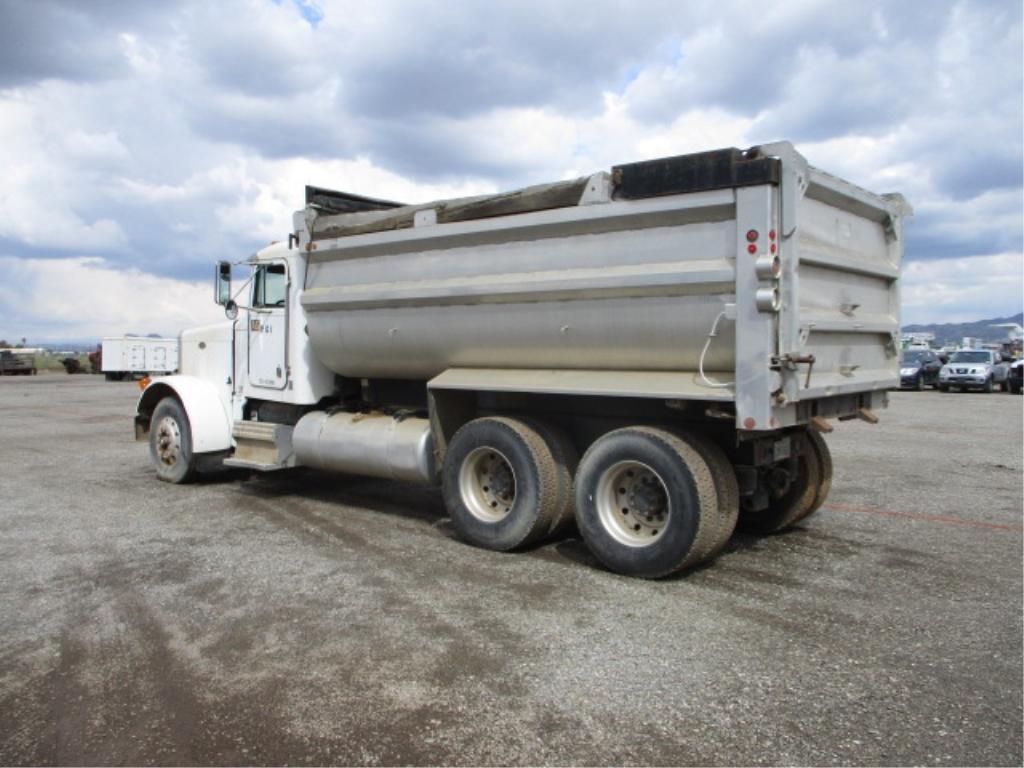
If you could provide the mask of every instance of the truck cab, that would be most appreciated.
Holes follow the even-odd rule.
[[[168,397],[179,402],[183,411],[204,414],[188,420],[193,453],[203,455],[205,463],[268,470],[294,466],[294,461],[278,461],[278,451],[253,450],[274,438],[274,430],[263,427],[261,413],[294,424],[302,414],[334,391],[334,374],[311,353],[305,334],[305,312],[300,302],[307,258],[292,242],[273,242],[240,264],[218,262],[215,275],[215,298],[225,309],[227,320],[185,330],[180,334],[180,374],[154,378],[141,397],[136,420],[138,437],[148,434],[148,424],[158,403]],[[157,464],[158,474],[168,480],[192,479],[199,461],[174,460],[168,459]],[[231,282],[236,268],[248,269],[249,273],[241,282]],[[180,445],[180,437],[165,435],[175,445]]]

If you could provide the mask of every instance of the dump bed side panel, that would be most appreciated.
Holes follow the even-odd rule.
[[[431,378],[450,368],[546,369],[695,372],[704,341],[723,304],[734,299],[735,195],[730,189],[659,198],[545,210],[484,220],[436,224],[318,241],[310,256],[303,302],[308,315],[308,335],[318,357],[331,369],[350,377]],[[731,372],[734,365],[731,326],[707,353],[705,363],[707,370]]]

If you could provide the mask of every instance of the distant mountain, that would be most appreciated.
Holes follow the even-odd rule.
[[[903,333],[912,333],[929,332],[935,334],[935,343],[940,346],[949,344],[958,343],[965,337],[971,337],[993,342],[1007,340],[1007,329],[991,326],[1002,323],[1016,323],[1024,326],[1024,313],[1019,313],[1013,316],[960,323],[928,324],[907,325],[902,328]]]

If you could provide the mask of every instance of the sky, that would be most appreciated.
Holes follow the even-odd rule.
[[[902,322],[958,322],[1018,313],[1024,304],[1022,6],[1019,0],[787,0],[775,4],[742,0],[592,0],[584,2],[473,0],[217,0],[0,0],[0,339],[88,339],[127,332],[176,334],[181,328],[223,317],[213,300],[213,262],[238,259],[287,234],[308,184],[408,202],[499,191],[593,173],[621,162],[789,139],[813,164],[875,192],[902,192],[916,210],[906,229]]]

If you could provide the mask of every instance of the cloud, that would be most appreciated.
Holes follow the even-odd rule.
[[[189,282],[160,277],[115,267],[96,257],[80,257],[42,261],[0,257],[0,266],[6,278],[0,286],[0,338],[58,339],[77,340],[130,332],[176,335],[183,327],[223,319],[223,310],[212,301],[212,278],[205,282]]]
[[[0,192],[0,238],[37,248],[116,252],[124,250],[126,243],[125,233],[112,214],[91,212],[84,184],[69,183],[66,170],[70,165],[85,179],[96,179],[97,167],[124,162],[128,154],[114,132],[92,133],[75,128],[65,131],[50,131],[39,114],[26,103],[7,102],[0,123],[0,165],[4,170],[4,180]],[[52,162],[49,151],[51,146],[64,162]]]
[[[988,264],[984,258],[1024,251],[1024,171],[1020,4],[990,0],[942,0],[924,5],[882,0],[859,3],[801,0],[768,6],[748,0],[594,0],[584,5],[519,0],[480,4],[393,0],[355,4],[338,0],[228,0],[214,4],[183,0],[151,4],[113,0],[12,0],[3,5],[0,48],[0,253],[21,262],[99,257],[107,269],[184,283],[205,280],[213,260],[243,256],[286,233],[308,183],[374,196],[417,202],[584,175],[625,161],[790,138],[815,165],[875,191],[903,191],[918,213],[907,227],[907,262]]]
[[[906,265],[903,272],[902,286],[903,324],[947,322],[962,322],[993,317],[1010,316],[1021,311],[1024,286],[1024,254],[1017,252],[980,256],[969,259],[946,259],[914,262]]]

